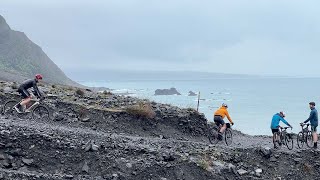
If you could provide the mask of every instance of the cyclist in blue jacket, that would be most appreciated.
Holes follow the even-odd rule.
[[[284,119],[285,115],[284,111],[279,113],[275,114],[272,119],[271,125],[271,129],[273,134],[273,142],[277,141],[276,140],[276,134],[279,132],[280,122],[281,121],[288,126],[292,128],[292,126]],[[274,148],[278,148],[276,146],[276,143],[274,143]]]

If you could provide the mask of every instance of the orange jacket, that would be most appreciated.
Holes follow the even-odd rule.
[[[221,116],[223,120],[225,117],[226,115],[227,117],[227,119],[231,122],[229,123],[233,123],[233,122],[228,112],[226,107],[221,107],[221,108],[217,110],[214,114],[215,115]]]

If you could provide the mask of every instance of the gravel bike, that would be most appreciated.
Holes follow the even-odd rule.
[[[221,125],[219,126],[216,125],[212,126],[208,125],[208,138],[211,144],[217,144],[219,141],[219,133],[222,126]],[[224,140],[227,146],[231,145],[233,140],[233,136],[232,129],[230,123],[226,123],[227,127],[224,133]]]
[[[20,118],[29,114],[31,114],[33,119],[34,119],[50,120],[50,113],[49,109],[43,102],[44,99],[31,99],[30,103],[27,106],[25,111],[21,113],[17,112],[17,111],[15,108],[16,105],[22,102],[22,99],[21,101],[13,100],[9,100],[4,103],[2,110],[2,114],[6,116],[6,117],[13,116],[17,116]]]
[[[310,148],[313,147],[313,138],[311,130],[309,130],[309,127],[311,124],[300,123],[300,125],[302,129],[303,130],[299,132],[297,136],[297,143],[299,148],[303,148],[304,144],[308,144],[306,145]]]
[[[291,127],[279,127],[280,131],[274,134],[276,135],[274,143],[277,147],[281,147],[282,145],[286,145],[289,150],[292,150],[293,148],[293,141],[292,134],[288,133],[287,134],[287,129],[291,128],[292,129]]]

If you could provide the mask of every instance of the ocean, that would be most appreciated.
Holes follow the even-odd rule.
[[[96,87],[106,87],[112,89],[112,92],[120,94],[127,93],[131,96],[149,99],[161,103],[170,104],[185,108],[197,108],[197,97],[192,97],[188,96],[188,91],[200,92],[201,98],[199,111],[204,114],[209,121],[212,121],[214,111],[223,103],[229,104],[229,112],[235,124],[233,128],[251,135],[271,135],[270,125],[272,117],[275,113],[282,111],[286,112],[286,118],[289,123],[293,125],[293,132],[299,132],[300,128],[299,123],[307,119],[309,115],[310,111],[308,103],[311,101],[319,102],[320,84],[320,79],[314,78],[229,78],[230,79],[183,80],[173,81],[169,80],[157,81],[146,80],[124,81],[126,80],[116,81],[79,81],[79,83],[89,86]],[[172,87],[176,88],[182,95],[164,96],[154,96],[155,89],[167,89]]]

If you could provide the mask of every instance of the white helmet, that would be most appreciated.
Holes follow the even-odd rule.
[[[224,104],[223,102],[222,107],[228,107],[228,106],[225,102]]]
[[[284,117],[286,116],[284,112],[282,110],[279,114]]]

